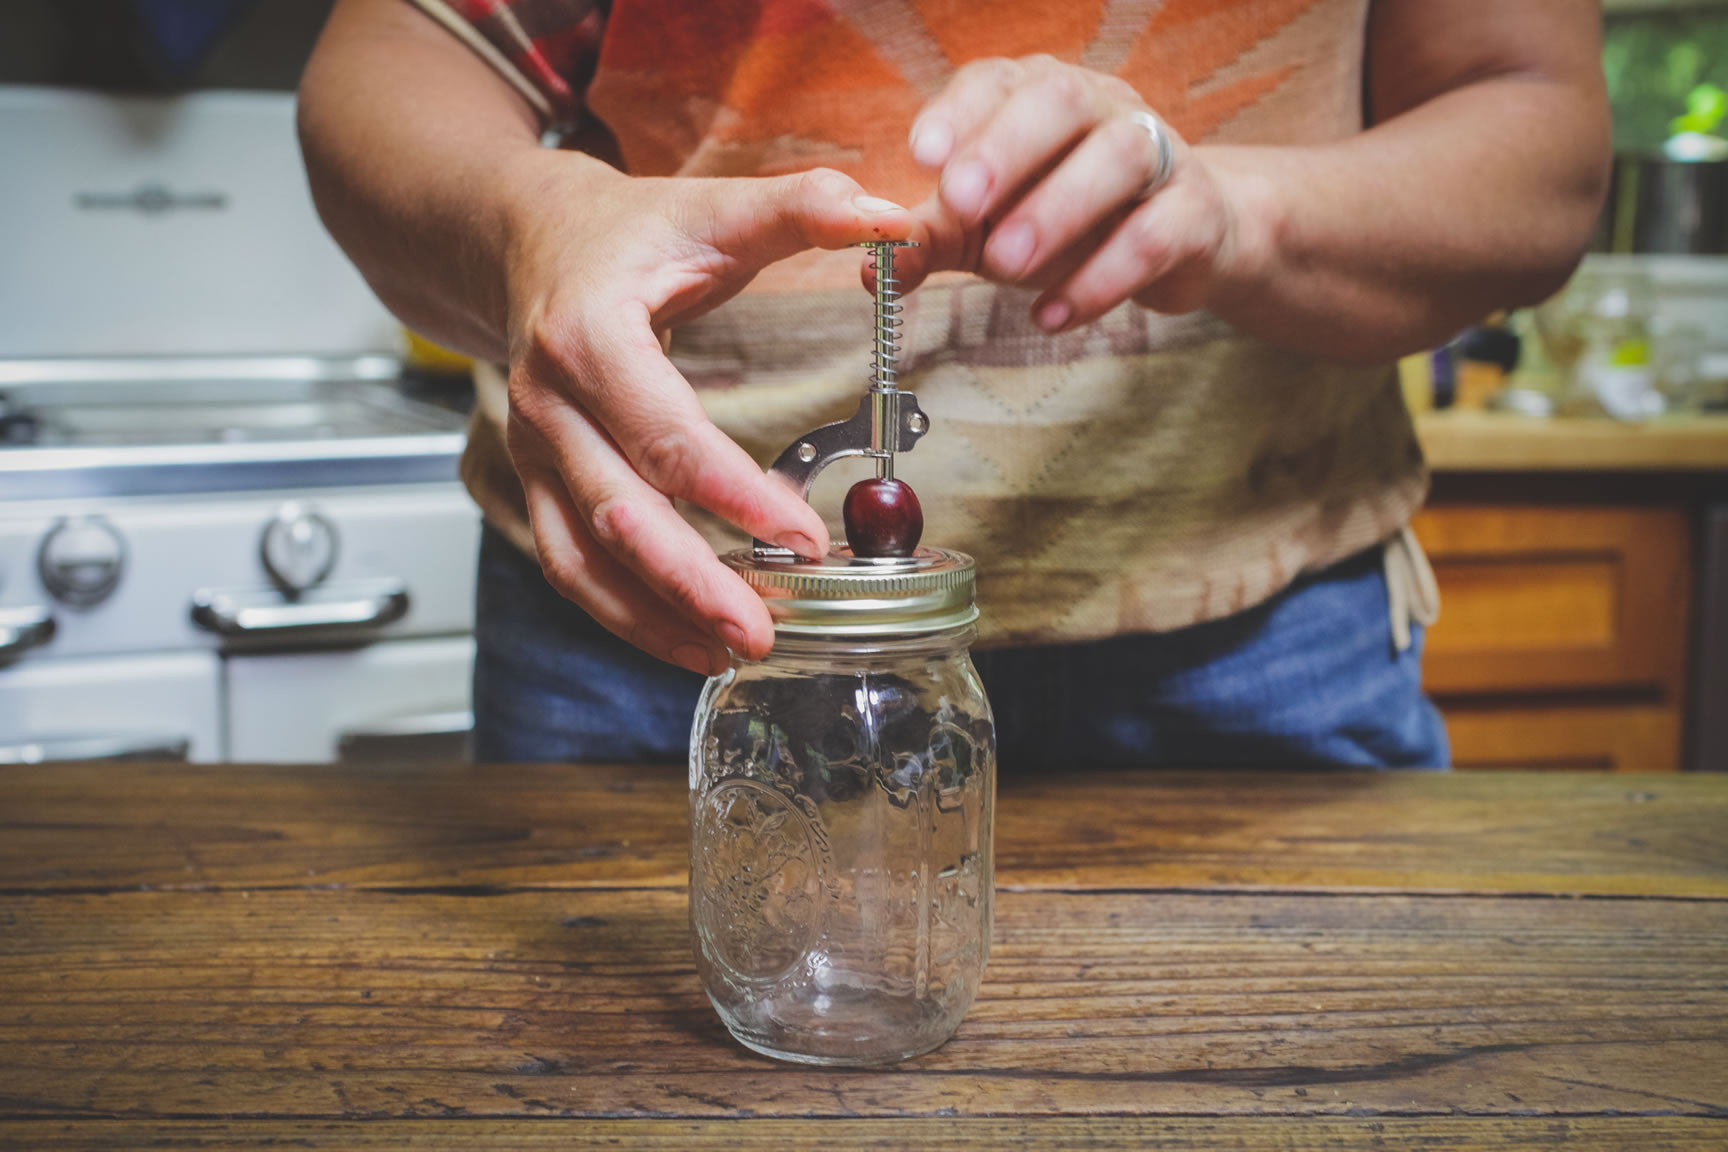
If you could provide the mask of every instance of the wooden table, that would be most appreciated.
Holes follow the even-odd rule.
[[[1728,778],[1529,775],[1113,775],[1003,784],[997,835],[1000,893],[994,950],[981,996],[956,1038],[937,1052],[886,1072],[780,1067],[731,1043],[698,989],[686,935],[684,783],[681,770],[553,767],[284,768],[95,765],[0,768],[0,1147],[239,1146],[589,1149],[920,1148],[1728,1148]]]

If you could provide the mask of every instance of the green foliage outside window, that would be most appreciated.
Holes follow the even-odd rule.
[[[1710,84],[1728,90],[1728,13],[1716,12],[1669,13],[1610,18],[1606,27],[1604,66],[1613,111],[1615,148],[1620,151],[1656,151],[1668,137],[1675,119],[1688,111],[1688,98],[1701,85]]]

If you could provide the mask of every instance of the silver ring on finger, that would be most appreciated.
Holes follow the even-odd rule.
[[[1134,197],[1143,200],[1154,194],[1168,182],[1172,175],[1175,161],[1175,150],[1168,130],[1160,118],[1148,111],[1137,110],[1129,114],[1129,118],[1147,133],[1154,145],[1155,156],[1148,176]]]

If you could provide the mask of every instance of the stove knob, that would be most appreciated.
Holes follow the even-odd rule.
[[[31,412],[17,408],[6,394],[0,393],[0,443],[32,444],[36,441],[39,430],[38,418]]]
[[[261,559],[267,573],[283,592],[291,595],[306,591],[326,579],[334,566],[337,553],[337,531],[330,521],[308,506],[292,502],[283,505],[265,528],[261,542]]]
[[[109,597],[120,584],[126,561],[125,542],[119,531],[103,516],[90,515],[58,520],[44,538],[38,554],[38,569],[43,585],[55,599],[71,606],[85,608],[95,606]]]

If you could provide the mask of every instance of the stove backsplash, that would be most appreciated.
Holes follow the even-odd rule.
[[[293,95],[275,92],[197,92],[175,97],[126,97],[66,89],[0,86],[0,359],[71,356],[311,354],[336,355],[399,351],[398,327],[324,231],[312,207],[295,139]]]

